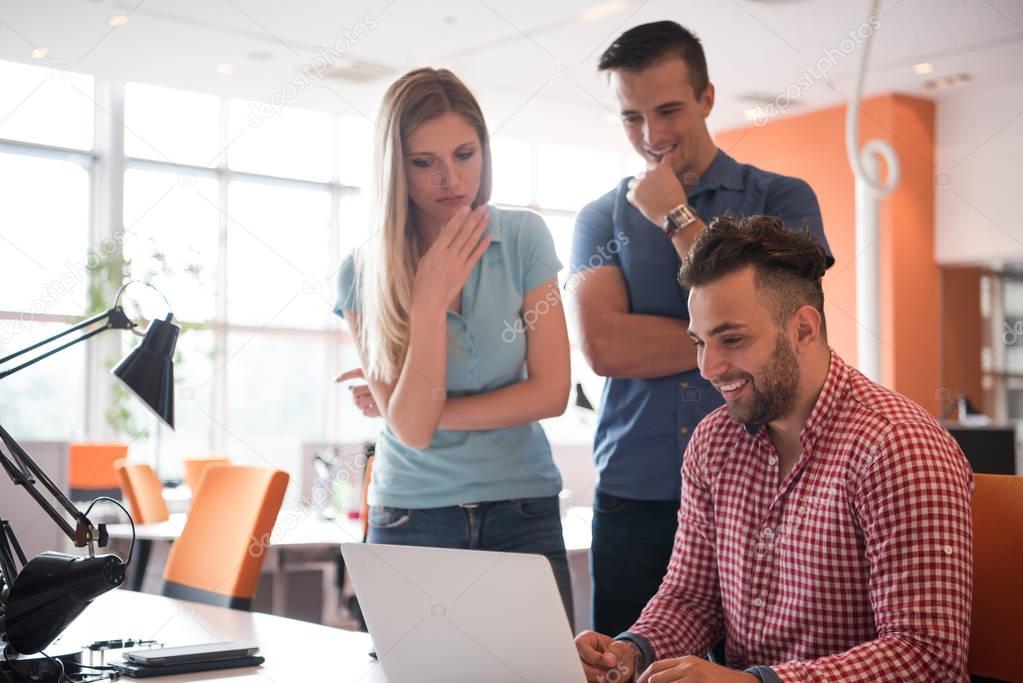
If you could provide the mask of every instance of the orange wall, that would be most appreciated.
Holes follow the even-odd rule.
[[[987,394],[984,390],[981,351],[983,344],[983,319],[980,305],[981,297],[981,278],[989,272],[984,269],[972,267],[942,269],[942,308],[943,328],[942,333],[943,385],[949,388],[948,400],[959,394],[964,394],[980,409],[988,415],[993,415],[994,406],[987,405]]]
[[[864,101],[860,119],[861,141],[879,137],[893,145],[902,165],[901,179],[895,192],[882,202],[881,214],[882,381],[937,414],[942,385],[940,355],[940,274],[934,256],[934,102],[890,93]],[[760,127],[752,126],[721,132],[715,136],[718,146],[741,162],[753,164],[767,170],[803,178],[813,187],[820,203],[825,230],[836,261],[824,279],[830,345],[849,362],[856,363],[856,265],[854,183],[844,147],[845,105],[801,115],[781,118]]]

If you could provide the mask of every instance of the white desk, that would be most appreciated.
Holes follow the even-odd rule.
[[[328,546],[334,547],[347,542],[362,542],[362,523],[357,520],[330,521],[320,518],[314,510],[281,510],[269,541],[268,548],[312,548]],[[570,553],[590,550],[592,507],[574,507],[568,509],[562,520],[566,549]],[[173,513],[167,521],[135,526],[137,540],[173,542],[180,536],[187,519],[186,513]],[[131,539],[131,527],[127,524],[109,524],[107,529],[110,539]]]
[[[362,541],[361,523],[356,520],[346,520],[340,523],[323,519],[311,511],[297,510],[281,510],[270,537],[268,547],[272,548],[283,547],[288,548],[336,546],[342,543]],[[187,513],[173,513],[167,521],[136,525],[135,529],[137,540],[145,540],[172,542],[179,538],[187,520]],[[131,539],[131,527],[127,524],[112,524],[107,526],[109,537],[113,539]]]
[[[159,678],[155,680],[177,683],[206,680],[229,681],[268,681],[280,683],[328,680],[334,683],[381,683],[385,681],[381,667],[367,655],[372,644],[368,634],[352,632],[281,617],[205,605],[124,590],[116,590],[97,598],[47,651],[51,653],[71,651],[98,640],[134,638],[160,640],[166,647],[222,641],[244,641],[257,643],[266,662],[259,668],[250,667]]]
[[[255,552],[266,551],[265,569],[271,574],[273,583],[271,612],[276,615],[284,615],[287,605],[287,571],[310,566],[308,551],[324,551],[325,557],[317,557],[321,569],[333,561],[333,553],[338,552],[341,543],[362,541],[361,523],[356,520],[344,520],[341,524],[322,519],[310,510],[281,510],[269,539],[251,539],[251,546]],[[171,543],[181,536],[188,515],[174,512],[167,521],[135,526],[136,540]],[[338,603],[338,593],[335,583],[335,572],[324,571],[322,621],[328,621],[331,607]],[[110,539],[131,539],[131,527],[127,523],[107,526]],[[298,562],[292,561],[296,555],[302,557]]]
[[[272,574],[273,583],[271,612],[276,615],[284,615],[287,607],[287,572],[313,566],[309,559],[310,551],[321,551],[326,554],[339,550],[340,543],[362,542],[361,521],[347,519],[335,522],[322,519],[314,510],[281,510],[267,546],[266,570]],[[588,552],[591,541],[592,507],[574,507],[568,509],[562,520],[563,532],[573,579],[573,593],[576,600],[575,621],[578,628],[589,625],[589,609],[590,595],[588,565]],[[183,513],[174,513],[168,521],[136,526],[136,539],[170,543],[179,538],[188,516]],[[324,597],[320,623],[336,623],[335,607],[339,601],[335,574],[324,571],[322,593]],[[111,539],[131,539],[131,527],[126,524],[112,524],[106,528]],[[319,567],[324,568],[322,559]]]

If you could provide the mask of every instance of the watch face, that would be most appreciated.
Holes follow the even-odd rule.
[[[693,221],[696,218],[687,205],[683,205],[676,208],[672,213],[672,215],[676,222],[682,227],[684,227]]]

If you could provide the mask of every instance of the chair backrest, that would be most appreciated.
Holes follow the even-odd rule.
[[[262,564],[289,480],[287,472],[259,467],[222,465],[207,467],[198,495],[194,498],[181,536],[172,546],[166,563],[163,592],[165,596],[242,609],[250,609],[256,589]]]
[[[1020,586],[1023,576],[1023,476],[974,474],[975,486],[973,501],[974,565],[971,637],[968,667],[971,674],[1002,680],[1018,680],[1023,670],[1023,591]]]
[[[69,486],[72,500],[82,500],[102,495],[120,498],[120,483],[113,467],[114,462],[127,457],[128,445],[113,443],[71,443],[69,447]]]
[[[143,463],[130,463],[123,459],[114,462],[114,469],[119,479],[121,488],[130,505],[133,519],[136,524],[147,524],[168,520],[169,510],[162,494],[163,485],[153,468]]]
[[[225,457],[209,457],[205,458],[184,459],[184,476],[185,482],[191,490],[193,499],[197,492],[203,473],[208,467],[216,465],[230,465],[231,461]]]

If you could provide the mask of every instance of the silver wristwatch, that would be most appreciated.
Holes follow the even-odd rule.
[[[688,227],[697,220],[697,217],[689,205],[685,203],[679,205],[667,213],[666,218],[665,233],[670,240],[680,232]]]

